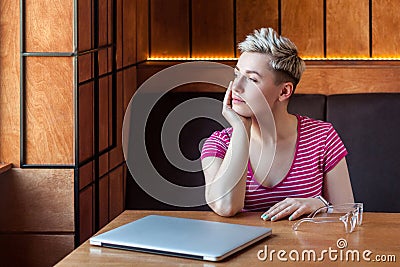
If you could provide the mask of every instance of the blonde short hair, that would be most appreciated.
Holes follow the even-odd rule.
[[[295,89],[305,69],[305,63],[298,55],[298,51],[296,45],[286,37],[279,36],[278,33],[271,28],[262,28],[258,30],[255,30],[253,34],[248,35],[244,41],[238,44],[238,47],[241,53],[246,52],[254,52],[266,54],[269,58],[269,63],[271,70],[276,72],[276,83],[287,82],[287,81],[292,82]]]

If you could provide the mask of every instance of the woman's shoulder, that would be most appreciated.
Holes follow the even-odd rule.
[[[300,128],[303,130],[323,130],[328,131],[332,129],[333,127],[331,123],[329,122],[324,121],[312,118],[307,116],[297,115],[295,116],[297,116],[300,123]]]

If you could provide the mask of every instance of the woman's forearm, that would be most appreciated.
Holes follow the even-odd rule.
[[[238,129],[233,131],[229,147],[225,156],[218,170],[212,179],[209,180],[206,187],[206,199],[212,209],[218,214],[222,216],[232,216],[241,211],[244,205],[245,192],[246,188],[247,168],[249,157],[249,132],[244,129]]]

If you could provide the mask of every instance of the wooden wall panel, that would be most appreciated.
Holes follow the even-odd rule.
[[[79,190],[83,189],[85,187],[94,181],[94,166],[93,161],[90,162],[84,165],[79,168]]]
[[[108,12],[110,11],[108,1],[112,1],[110,0],[100,0],[98,1],[99,5],[99,15],[98,13],[99,22],[98,27],[99,25],[99,34],[98,38],[99,42],[99,46],[107,45],[108,43],[108,33],[109,29],[110,31],[112,30],[108,28],[109,24],[109,20],[113,19],[112,18],[111,16],[112,14]]]
[[[92,38],[93,34],[93,7],[92,0],[79,0],[78,3],[78,51],[90,50],[93,46],[93,42]]]
[[[121,166],[116,169],[109,174],[109,180],[110,178],[109,185],[110,185],[109,192],[109,197],[110,195],[109,202],[109,212],[110,220],[111,220],[118,216],[124,209],[124,188],[123,184],[124,180],[123,178],[124,172],[123,166]]]
[[[138,1],[137,2],[137,10],[136,19],[137,27],[136,32],[137,54],[137,61],[139,62],[145,60],[149,57],[149,22],[148,24],[149,18],[149,7],[148,0],[144,1],[140,0]]]
[[[122,9],[123,5],[122,0],[116,0],[116,5],[117,12],[116,10],[117,15],[116,22],[117,31],[116,36],[116,61],[117,69],[118,69],[122,68],[123,62],[123,22]]]
[[[167,1],[161,0],[150,0],[150,53],[151,57],[188,57],[190,53],[189,40],[189,1],[185,0],[171,0]]]
[[[80,243],[82,243],[89,238],[94,234],[94,214],[93,205],[94,193],[93,186],[90,186],[80,192],[79,195],[79,218],[80,228],[79,237]]]
[[[282,11],[281,12],[281,34],[295,43],[298,49],[300,56],[305,57],[324,57],[324,31],[323,0],[304,0],[300,1],[296,0],[281,0]]]
[[[117,145],[114,149],[110,151],[109,156],[109,168],[111,169],[115,167],[124,161],[124,158],[122,148],[122,128],[124,116],[124,111],[125,111],[124,107],[123,90],[123,77],[122,72],[118,72],[117,75],[117,89],[116,87],[117,93],[116,92],[117,98],[117,104],[116,109],[117,107],[116,121],[117,126],[116,133],[116,139]]]
[[[360,57],[365,58],[369,57],[369,0],[350,1],[346,0],[327,0],[326,5],[326,43],[327,58],[334,57]]]
[[[229,0],[215,0],[211,1],[197,0],[192,0],[192,57],[235,57],[236,44],[234,42],[234,32],[233,1]]]
[[[31,164],[74,164],[74,121],[73,114],[74,110],[73,103],[73,58],[47,57],[30,57],[26,59],[26,93],[25,97],[26,113],[26,134],[25,138],[26,146],[26,163]]]
[[[136,89],[137,80],[136,75],[136,73],[137,67],[132,67],[123,71],[124,84],[123,87],[124,111],[125,111]]]
[[[19,37],[20,32],[19,25],[19,1],[1,1],[0,6],[0,68],[0,161],[13,163],[15,167],[19,167],[20,153],[20,77],[20,63],[19,59],[20,51],[20,46]]]
[[[0,184],[0,209],[5,216],[0,216],[0,232],[20,231],[33,232],[38,232],[42,231],[49,232],[74,232],[74,193],[73,189],[74,177],[74,171],[67,169],[22,169],[14,168],[1,175]]]
[[[0,257],[2,266],[27,266],[34,267],[53,266],[74,249],[74,235],[58,234],[59,235],[40,234],[0,234]]]
[[[90,158],[94,153],[94,124],[93,95],[93,83],[91,82],[80,86],[78,89],[79,93],[79,122],[78,126],[79,136],[79,161],[81,162],[86,159]]]
[[[101,228],[105,226],[109,221],[109,176],[107,175],[103,177],[102,177],[99,182],[99,227]]]
[[[400,75],[400,67],[393,65],[389,67],[382,65],[364,63],[366,64],[360,65],[339,64],[330,66],[312,66],[308,65],[306,70],[298,87],[295,93],[304,93],[308,94],[317,93],[328,95],[333,94],[363,93],[392,92],[400,92],[400,81],[398,78]]]
[[[400,57],[400,45],[399,47],[400,39],[399,31],[400,27],[400,8],[398,0],[372,0],[372,57]]]
[[[123,0],[122,14],[123,16],[123,65],[126,66],[136,63],[136,0]]]
[[[93,78],[93,54],[91,53],[87,53],[89,54],[85,54],[78,57],[78,76],[79,82],[87,81],[88,80]]]
[[[25,51],[32,52],[73,52],[73,1],[53,0],[54,1],[40,0],[25,0]]]
[[[278,1],[274,0],[236,0],[236,43],[243,41],[248,34],[253,33],[254,29],[259,29],[263,27],[270,27],[278,31]]]

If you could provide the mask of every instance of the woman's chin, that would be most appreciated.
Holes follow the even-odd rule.
[[[252,114],[248,107],[233,105],[232,108],[238,115],[245,117],[251,117]]]

